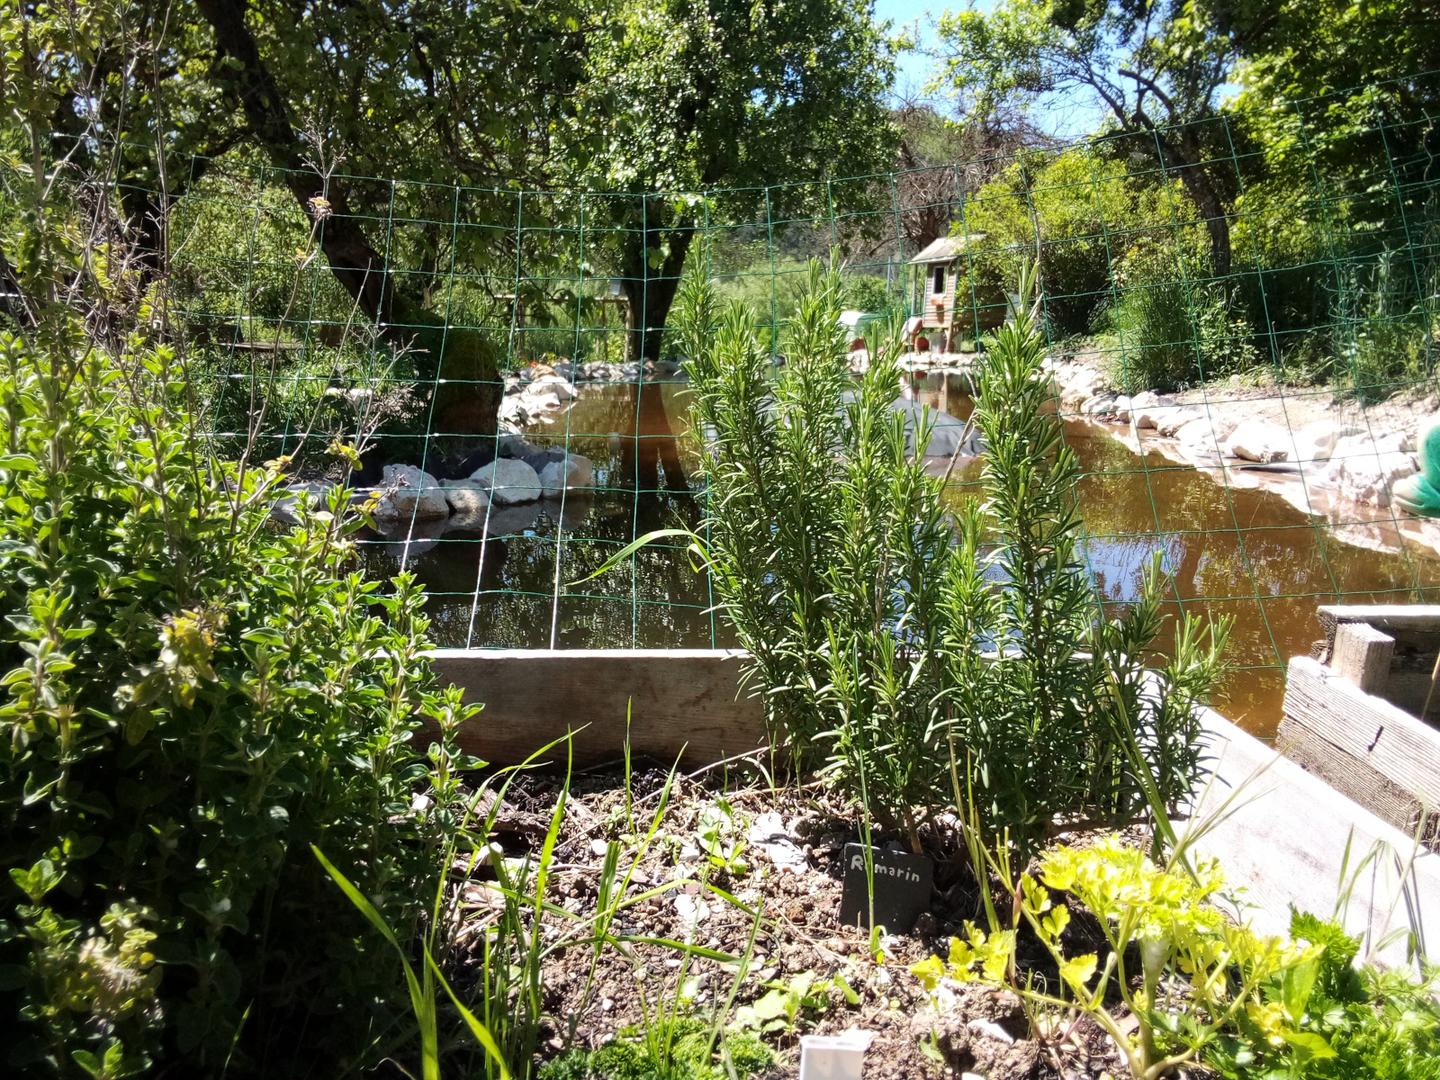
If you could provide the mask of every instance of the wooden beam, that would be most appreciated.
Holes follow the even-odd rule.
[[[1337,673],[1367,693],[1383,696],[1389,681],[1391,663],[1394,653],[1395,639],[1366,622],[1338,623],[1330,665]]]
[[[484,711],[460,732],[460,745],[490,763],[509,764],[525,760],[540,747],[572,731],[576,764],[621,760],[627,736],[633,753],[669,762],[681,756],[693,768],[766,746],[765,724],[760,701],[739,691],[743,653],[737,650],[489,650],[440,649],[430,655],[438,675],[463,689],[466,701],[484,703]],[[549,760],[564,762],[563,748],[549,755]]]
[[[1365,622],[1387,628],[1404,628],[1418,630],[1440,630],[1440,605],[1406,604],[1389,605],[1318,605],[1317,611],[1322,621],[1331,620],[1337,623]]]
[[[1200,853],[1220,859],[1229,888],[1244,887],[1249,916],[1258,931],[1269,934],[1287,934],[1291,906],[1329,916],[1349,874],[1354,889],[1340,918],[1349,933],[1365,936],[1364,947],[1378,949],[1376,959],[1399,968],[1409,964],[1399,932],[1414,922],[1427,934],[1428,958],[1440,961],[1440,853],[1415,850],[1412,833],[1391,826],[1323,781],[1207,708],[1201,719],[1211,739],[1212,782],[1203,785],[1195,818],[1225,810],[1220,822],[1197,844]],[[1356,878],[1356,865],[1379,845],[1382,855]],[[1239,791],[1228,808],[1224,800]]]
[[[1366,693],[1328,667],[1308,657],[1294,657],[1289,663],[1282,721],[1277,737],[1277,747],[1319,774],[1327,782],[1403,831],[1413,829],[1421,812],[1433,813],[1440,805],[1440,732],[1389,702]]]

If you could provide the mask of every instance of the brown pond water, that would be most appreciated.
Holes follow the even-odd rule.
[[[476,647],[709,647],[734,645],[733,636],[711,612],[709,586],[679,546],[647,549],[631,558],[626,567],[574,586],[633,537],[655,528],[696,521],[696,509],[690,497],[662,490],[635,492],[637,427],[643,448],[662,446],[664,421],[683,432],[684,384],[650,383],[641,389],[619,385],[585,386],[572,410],[526,433],[533,442],[568,446],[596,462],[597,491],[493,512],[488,537],[460,532],[377,541],[368,552],[373,571],[394,572],[403,563],[428,586],[434,638],[442,645]],[[1440,560],[1408,552],[1387,554],[1340,543],[1325,526],[1264,489],[1235,490],[1156,453],[1138,455],[1089,424],[1067,421],[1066,436],[1085,470],[1078,494],[1087,536],[1084,555],[1103,598],[1118,605],[1135,599],[1152,552],[1159,549],[1173,582],[1172,610],[1235,618],[1228,656],[1235,667],[1217,707],[1253,733],[1269,736],[1279,722],[1286,659],[1310,651],[1320,632],[1314,608],[1343,598],[1348,602],[1440,601]],[[916,396],[964,418],[970,406],[957,385],[932,377]],[[951,499],[973,498],[977,468],[974,464],[952,477]],[[693,467],[693,451],[681,437],[680,459]],[[641,475],[640,487],[659,487]]]

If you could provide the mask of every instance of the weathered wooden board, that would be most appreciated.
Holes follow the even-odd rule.
[[[461,732],[462,747],[493,764],[522,762],[543,745],[574,731],[575,762],[583,764],[620,760],[628,733],[632,753],[670,761],[684,753],[686,763],[698,766],[748,752],[766,743],[761,703],[738,690],[742,653],[734,650],[480,650],[442,649],[430,654],[439,676],[463,688],[467,701],[484,703],[484,711]],[[565,761],[563,748],[550,754],[551,760]]]
[[[1367,693],[1383,695],[1389,682],[1391,662],[1394,654],[1395,638],[1367,623],[1357,622],[1337,625],[1330,666],[1340,675]]]
[[[1276,740],[1279,748],[1321,775],[1327,782],[1401,829],[1413,828],[1421,809],[1440,809],[1440,732],[1390,703],[1365,692],[1330,668],[1306,657],[1295,657],[1289,663],[1283,720]]]
[[[1379,626],[1383,629],[1404,627],[1419,630],[1440,630],[1440,605],[1399,604],[1393,605],[1321,605],[1316,609],[1322,621],[1332,621],[1339,623],[1362,622]]]
[[[1204,790],[1197,813],[1219,809],[1226,798],[1238,790],[1234,813],[1203,838],[1199,849],[1221,861],[1229,888],[1243,887],[1250,918],[1262,933],[1288,933],[1289,905],[1329,917],[1343,888],[1342,873],[1348,843],[1351,868],[1379,844],[1383,854],[1358,877],[1343,919],[1349,932],[1365,936],[1365,948],[1378,948],[1377,958],[1396,966],[1407,964],[1403,941],[1392,935],[1414,923],[1429,937],[1423,942],[1432,963],[1440,956],[1440,852],[1415,852],[1414,840],[1211,710],[1205,710],[1204,725],[1211,736],[1213,780]]]

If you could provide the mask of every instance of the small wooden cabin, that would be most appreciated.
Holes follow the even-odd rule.
[[[986,233],[939,237],[909,261],[916,270],[919,298],[915,315],[907,325],[907,336],[912,347],[917,347],[921,338],[925,339],[928,348],[954,351],[962,339],[975,340],[983,333],[1002,324],[1010,310],[1006,295],[998,283],[969,281],[959,290],[960,278],[973,269],[973,252],[984,242]]]

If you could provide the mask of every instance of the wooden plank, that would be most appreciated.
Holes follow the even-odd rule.
[[[1424,943],[1432,963],[1440,958],[1440,853],[1420,851],[1403,881],[1398,871],[1415,851],[1411,836],[1392,826],[1208,708],[1201,717],[1211,741],[1213,780],[1202,789],[1196,814],[1219,810],[1224,800],[1239,789],[1232,814],[1201,840],[1199,850],[1220,860],[1229,889],[1244,888],[1250,918],[1261,933],[1288,933],[1289,905],[1329,917],[1340,892],[1342,864],[1349,841],[1351,867],[1377,844],[1389,850],[1360,876],[1343,920],[1349,932],[1367,936],[1367,946],[1377,946],[1393,931],[1407,928],[1407,890],[1415,921],[1429,937]],[[1403,942],[1394,939],[1380,949],[1376,958],[1395,966],[1406,966]]]
[[[1399,828],[1408,828],[1410,817],[1423,808],[1440,808],[1440,733],[1387,701],[1365,693],[1334,671],[1308,657],[1294,657],[1289,664],[1282,725],[1278,737],[1279,748],[1310,745],[1307,756],[1326,780],[1358,801],[1381,813]],[[1385,785],[1392,785],[1409,795],[1413,802],[1402,821],[1393,817],[1393,793]],[[1327,755],[1311,741],[1317,738],[1334,751]]]
[[[1340,675],[1367,693],[1383,695],[1389,681],[1391,661],[1394,655],[1395,639],[1367,622],[1338,624],[1330,666]]]
[[[1404,627],[1412,629],[1429,629],[1440,630],[1440,605],[1404,604],[1400,605],[1318,605],[1317,611],[1323,620],[1329,619],[1339,623],[1362,622],[1390,627]]]
[[[632,752],[670,762],[683,753],[686,765],[696,767],[753,750],[766,742],[763,712],[759,700],[739,694],[742,653],[736,650],[483,650],[441,649],[430,654],[438,675],[464,689],[466,702],[483,702],[484,711],[461,731],[459,741],[466,750],[493,764],[520,762],[547,743],[574,731],[575,762],[585,764],[621,759],[627,732],[627,706],[630,714],[629,738]],[[549,756],[563,762],[562,750]]]

